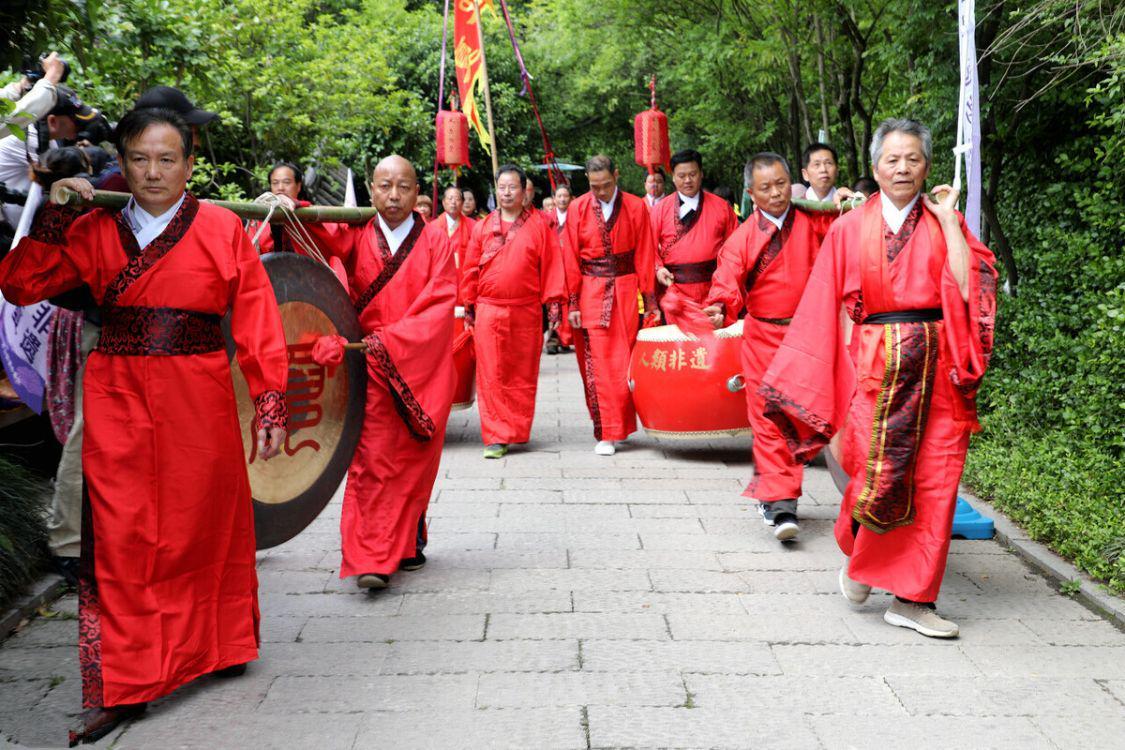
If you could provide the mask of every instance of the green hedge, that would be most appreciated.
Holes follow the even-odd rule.
[[[46,491],[43,483],[21,466],[0,455],[0,610],[5,609],[11,601],[18,597],[41,570],[45,554],[46,530],[44,520],[46,505]]]
[[[1028,142],[1010,144],[1018,162],[1010,183],[1017,186],[1001,207],[1022,278],[1016,297],[1002,297],[998,316],[996,356],[981,399],[985,432],[974,440],[965,477],[970,487],[995,503],[1031,533],[1119,592],[1125,592],[1125,177],[1120,168],[1125,155],[1125,62],[1118,58],[1116,70],[1083,100],[1045,102],[1045,120],[1027,132]],[[1069,111],[1076,122],[1059,128]]]

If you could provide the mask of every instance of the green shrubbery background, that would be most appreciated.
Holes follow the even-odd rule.
[[[1036,157],[1026,161],[1002,206],[1022,274],[1017,296],[1002,298],[998,318],[996,356],[982,396],[985,432],[974,441],[966,474],[967,483],[1007,512],[1031,533],[1119,591],[1125,591],[1125,169],[1125,38],[1106,46],[1106,54],[1117,55],[1112,74],[1086,97],[1055,97],[1045,104],[1063,128],[1038,140],[1012,144]],[[1079,113],[1077,121],[1068,123],[1058,112]]]

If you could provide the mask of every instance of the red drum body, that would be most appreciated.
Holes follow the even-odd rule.
[[[465,328],[465,313],[463,307],[457,306],[454,312],[454,336],[453,353],[454,367],[457,375],[457,379],[452,409],[461,410],[470,408],[475,401],[475,354],[472,333]]]
[[[740,350],[742,339],[742,320],[717,332],[714,341],[706,343],[683,333],[677,326],[669,325],[640,330],[631,356],[629,382],[637,414],[646,431],[657,436],[688,439],[738,435],[750,432],[746,403],[742,388]]]

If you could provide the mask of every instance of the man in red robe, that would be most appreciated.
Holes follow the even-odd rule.
[[[739,226],[729,202],[703,189],[702,154],[691,149],[678,152],[671,157],[672,177],[677,193],[657,203],[651,210],[653,232],[657,250],[656,272],[658,299],[662,296],[664,289],[676,284],[682,293],[697,302],[703,303],[710,288],[720,246]]]
[[[565,275],[556,232],[549,225],[543,212],[525,204],[525,173],[512,164],[500,167],[497,178],[498,209],[476,225],[466,258],[461,291],[466,307],[466,319],[474,329],[477,391],[485,458],[503,458],[509,445],[528,442],[533,419],[542,344],[541,305],[546,305],[552,330],[560,317],[560,303],[566,297]]]
[[[564,256],[567,252],[566,243],[565,226],[569,208],[572,198],[572,191],[568,185],[560,184],[555,190],[553,197],[555,205],[549,210],[545,209],[549,225],[553,228],[558,237],[561,250]],[[568,319],[569,309],[565,301],[561,307],[561,317],[557,328],[549,332],[545,351],[550,355],[569,352],[574,343],[573,331]]]
[[[958,192],[944,185],[934,189],[935,201],[922,192],[931,164],[931,132],[915,120],[885,120],[877,129],[871,145],[872,166],[881,191],[835,223],[829,231],[790,328],[760,386],[768,414],[777,420],[799,460],[809,458],[841,430],[841,464],[851,477],[835,528],[836,539],[848,559],[838,576],[842,593],[855,604],[864,602],[874,586],[897,596],[883,617],[889,624],[911,628],[929,637],[957,637],[958,626],[938,616],[934,608],[945,569],[958,488],[971,433],[979,429],[974,400],[991,355],[996,310],[994,257],[969,231],[955,209]],[[841,305],[856,325],[848,343],[839,323]]]
[[[85,710],[71,741],[93,741],[155,699],[208,672],[240,673],[258,654],[258,613],[253,511],[234,390],[220,320],[229,312],[238,358],[257,409],[257,450],[262,459],[274,455],[285,439],[287,351],[273,290],[239,219],[227,210],[198,201],[184,190],[193,165],[191,128],[173,111],[148,109],[129,112],[116,127],[117,146],[132,198],[122,211],[96,209],[76,219],[77,210],[57,205],[64,187],[91,198],[94,190],[84,179],[60,180],[30,233],[0,264],[0,287],[7,299],[24,306],[87,283],[103,311],[104,324],[99,343],[87,362],[84,384],[85,431],[83,449],[85,485],[79,595],[79,649]]]
[[[640,198],[618,190],[618,173],[609,157],[597,154],[585,164],[591,191],[573,201],[567,213],[565,264],[570,307],[569,320],[575,331],[576,351],[597,443],[594,451],[599,455],[614,455],[617,441],[622,441],[636,429],[636,415],[627,382],[629,360],[638,330],[638,291],[643,296],[646,319],[654,317],[656,308],[654,292],[655,252],[648,208]]]
[[[464,261],[472,231],[476,221],[462,213],[464,201],[461,189],[451,185],[445,189],[442,199],[443,212],[437,219],[443,222],[451,247],[456,276],[457,288],[456,306],[463,306],[460,290]]]
[[[781,431],[764,414],[764,402],[757,392],[762,378],[784,336],[805,285],[825,232],[832,220],[833,214],[808,214],[792,206],[790,172],[784,157],[765,151],[752,157],[746,169],[751,176],[750,193],[756,207],[747,221],[740,225],[719,251],[718,265],[704,309],[715,327],[732,324],[745,306],[741,355],[749,420],[753,433],[754,478],[742,495],[758,500],[758,511],[779,541],[791,541],[799,533],[797,506],[802,487],[803,465],[794,462]]]
[[[398,155],[384,158],[374,169],[371,190],[377,217],[365,225],[308,225],[320,247],[343,261],[367,347],[368,377],[364,426],[347,478],[341,520],[342,550],[341,578],[356,576],[360,589],[383,589],[397,570],[416,570],[424,565],[424,518],[438,470],[455,384],[452,351],[456,273],[445,220],[427,223],[413,210],[418,193],[418,179],[412,164]]]

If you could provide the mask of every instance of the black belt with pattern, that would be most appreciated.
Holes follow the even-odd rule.
[[[225,349],[225,342],[220,325],[220,315],[173,308],[129,306],[113,306],[104,310],[103,327],[96,350],[102,353],[116,355],[151,356],[190,355],[215,352]]]

